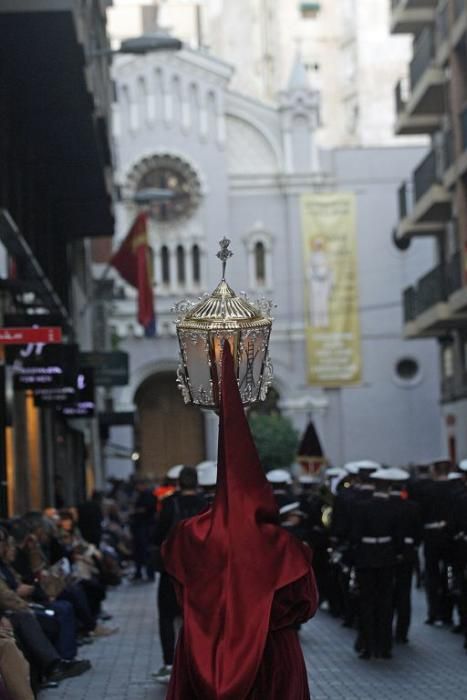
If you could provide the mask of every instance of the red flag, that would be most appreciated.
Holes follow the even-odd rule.
[[[119,273],[123,279],[138,290],[138,321],[145,328],[146,336],[153,336],[155,332],[155,317],[153,292],[152,253],[148,239],[148,214],[140,213],[136,218],[129,232],[119,248],[110,259],[110,263]]]

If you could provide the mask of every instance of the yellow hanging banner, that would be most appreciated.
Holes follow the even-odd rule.
[[[355,384],[361,381],[360,329],[358,303],[356,233],[356,202],[354,193],[311,193],[302,196],[301,200],[305,281],[305,327],[307,342],[308,366],[308,384],[331,388]]]

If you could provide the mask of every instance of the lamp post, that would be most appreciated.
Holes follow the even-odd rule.
[[[224,238],[220,243],[221,248],[217,255],[222,263],[222,279],[211,295],[205,295],[196,304],[187,300],[177,303],[174,310],[179,314],[176,324],[181,360],[177,374],[177,382],[185,402],[214,410],[218,410],[221,392],[221,369],[224,341],[230,342],[238,384],[243,405],[246,406],[265,399],[273,377],[273,370],[268,351],[272,323],[271,302],[263,299],[253,303],[244,296],[237,296],[225,279],[226,262],[233,254],[229,248],[231,242]]]

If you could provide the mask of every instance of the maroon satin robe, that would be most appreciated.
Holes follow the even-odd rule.
[[[218,461],[218,480],[215,501],[208,511],[178,524],[163,548],[165,567],[176,583],[184,620],[168,694],[168,700],[307,700],[309,694],[303,657],[293,625],[303,622],[315,613],[318,601],[316,585],[311,567],[311,550],[280,527],[275,499],[261,466],[243,410],[229,347],[226,342],[223,355]]]

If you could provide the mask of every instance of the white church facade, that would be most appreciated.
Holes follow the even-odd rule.
[[[184,405],[175,385],[178,351],[172,308],[183,297],[193,299],[215,288],[222,272],[216,254],[220,238],[228,237],[235,255],[228,264],[227,279],[232,288],[253,298],[268,297],[275,304],[271,351],[275,374],[274,387],[279,409],[290,418],[300,433],[312,417],[329,460],[336,464],[358,458],[371,458],[395,464],[430,460],[442,452],[439,415],[437,351],[429,341],[406,343],[402,338],[401,279],[406,285],[428,266],[433,253],[429,245],[399,252],[391,242],[390,231],[396,216],[397,188],[404,175],[420,157],[420,148],[362,148],[319,151],[314,136],[320,120],[319,94],[309,88],[305,68],[297,57],[289,82],[273,107],[229,90],[233,68],[203,52],[185,50],[175,55],[120,58],[114,68],[117,96],[114,133],[119,193],[116,245],[123,239],[139,209],[134,200],[139,190],[155,187],[170,188],[180,194],[174,201],[152,206],[149,236],[154,255],[157,337],[146,338],[136,320],[136,293],[114,274],[115,287],[110,323],[119,348],[130,354],[131,383],[113,395],[117,410],[137,410],[138,424],[135,436],[130,428],[112,428],[112,441],[139,450],[144,472],[161,474],[175,462],[193,463],[216,456],[216,415]],[[305,193],[338,190],[355,192],[357,203],[357,238],[363,380],[358,386],[341,389],[323,389],[307,385],[304,282],[300,198]],[[123,463],[108,459],[107,474],[123,473]],[[412,362],[412,372],[400,370]]]

